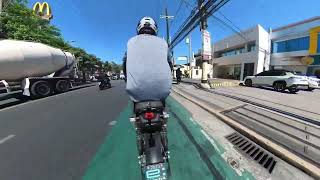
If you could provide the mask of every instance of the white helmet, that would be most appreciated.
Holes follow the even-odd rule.
[[[157,35],[157,33],[158,31],[156,22],[150,17],[145,17],[141,19],[137,27],[137,34],[146,34]]]

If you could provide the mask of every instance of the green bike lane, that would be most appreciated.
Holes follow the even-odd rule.
[[[167,105],[170,115],[168,122],[168,136],[170,155],[170,163],[171,173],[170,180],[192,180],[197,179],[202,180],[225,179],[255,179],[247,170],[242,172],[240,177],[236,172],[221,156],[225,151],[223,147],[213,139],[215,146],[203,135],[201,127],[191,119],[191,114],[180,104],[171,97],[167,98]],[[82,179],[85,180],[138,180],[142,179],[138,162],[136,145],[135,132],[134,128],[129,119],[132,115],[132,104],[129,104],[116,120],[117,122],[110,133],[105,140],[96,154],[91,161]]]

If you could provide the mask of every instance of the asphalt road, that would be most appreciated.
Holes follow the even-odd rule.
[[[14,106],[0,110],[0,179],[15,180],[64,180],[81,179],[90,161],[109,132],[112,127],[114,121],[127,105],[129,100],[124,90],[124,83],[118,82],[112,82],[114,87],[103,91],[99,91],[97,86],[77,90],[63,94]]]

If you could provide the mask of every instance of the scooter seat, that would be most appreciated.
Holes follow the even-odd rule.
[[[146,102],[141,102],[135,103],[134,108],[134,112],[137,113],[145,111],[149,108],[160,110],[163,110],[164,108],[164,106],[162,102],[160,101],[144,101]]]

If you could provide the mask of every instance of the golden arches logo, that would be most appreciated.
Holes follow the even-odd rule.
[[[50,20],[53,16],[52,17],[52,12],[50,7],[48,3],[47,2],[43,2],[43,3],[38,2],[34,4],[33,9],[34,13],[42,17],[42,18]]]

